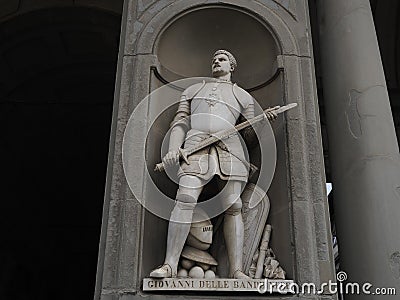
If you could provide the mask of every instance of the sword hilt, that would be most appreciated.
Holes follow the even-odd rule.
[[[185,163],[189,165],[191,163],[188,160],[187,154],[185,150],[181,148],[179,148],[179,157],[183,159],[185,162]]]
[[[165,170],[165,166],[164,166],[163,162],[156,164],[154,170],[155,171],[159,172],[163,172]]]
[[[179,158],[181,158],[186,162],[184,163],[190,164],[187,154],[185,150],[181,148],[180,147],[178,151],[179,153]],[[159,162],[161,163],[156,164],[154,170],[155,171],[159,172],[163,172],[165,170],[165,166],[163,162]]]

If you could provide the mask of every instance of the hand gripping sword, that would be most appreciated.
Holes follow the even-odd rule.
[[[265,113],[272,112],[279,114],[297,106],[297,103],[291,103],[284,106],[277,106],[263,110],[265,112],[253,118],[238,124],[230,129],[220,131],[205,139],[194,146],[186,149],[179,148],[179,158],[184,160],[187,164],[191,164],[188,160],[188,156],[217,142],[237,133],[238,132],[259,122],[266,118]],[[162,161],[155,166],[154,171],[162,172],[166,169]]]

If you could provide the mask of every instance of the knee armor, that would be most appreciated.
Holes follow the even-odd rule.
[[[184,210],[193,210],[196,205],[197,201],[193,196],[184,194],[180,194],[176,196],[176,202],[174,210],[176,208]]]
[[[233,215],[233,216],[241,214],[242,205],[242,201],[240,197],[237,195],[230,195],[228,201],[228,203],[234,203],[226,210],[225,214],[229,215]]]

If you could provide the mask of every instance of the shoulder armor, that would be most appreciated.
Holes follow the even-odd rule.
[[[244,109],[246,109],[247,108],[249,104],[253,103],[253,98],[248,92],[241,88],[235,83],[232,86],[233,93],[235,97],[242,107]]]
[[[193,99],[201,90],[205,85],[205,81],[201,81],[203,82],[192,85],[185,90],[182,94],[182,96],[184,96],[189,100]]]

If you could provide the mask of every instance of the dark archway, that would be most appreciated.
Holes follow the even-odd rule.
[[[0,299],[92,299],[94,291],[98,246],[100,233],[109,137],[121,15],[96,8],[64,7],[37,10],[10,18],[0,24],[0,125],[3,129],[0,153],[2,172],[2,215],[0,223],[2,244],[0,251]]]
[[[394,0],[380,1],[374,0],[370,0],[371,4],[380,51],[385,74],[386,82],[390,99],[390,103],[398,141],[400,140],[400,25],[400,3]]]

